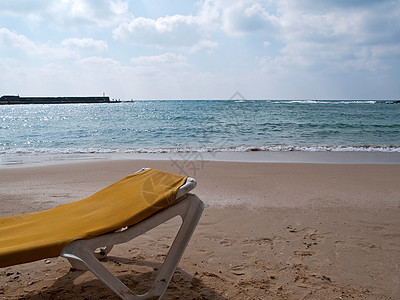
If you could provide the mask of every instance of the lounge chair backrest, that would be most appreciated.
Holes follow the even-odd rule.
[[[44,211],[3,218],[0,219],[0,267],[35,261],[41,259],[59,256],[63,248],[72,241],[83,239],[88,239],[128,226],[134,225],[175,202],[178,190],[185,182],[188,177],[153,169],[149,169],[133,174],[82,200],[63,205]]]

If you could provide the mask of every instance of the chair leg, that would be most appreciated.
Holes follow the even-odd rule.
[[[191,195],[170,208],[123,232],[98,237],[91,240],[79,240],[71,243],[64,248],[61,255],[69,260],[74,267],[83,265],[88,269],[119,296],[123,299],[137,299],[160,298],[165,292],[176,268],[191,237],[199,220],[205,205],[196,195]],[[155,227],[174,217],[179,214],[182,219],[182,223],[163,264],[152,286],[148,292],[142,295],[134,295],[132,291],[100,263],[93,250],[99,247],[97,244],[104,245],[108,239],[113,241],[107,244],[117,244],[126,242]]]
[[[77,259],[76,257],[72,256],[63,256],[68,260],[72,267],[73,268],[80,271],[87,271],[88,269],[86,265],[85,265],[81,259]]]
[[[174,272],[183,254],[190,239],[201,216],[204,206],[203,202],[199,202],[193,204],[188,207],[188,210],[185,215],[181,215],[183,221],[179,230],[172,244],[165,260],[155,280],[151,289],[148,293],[149,296],[158,295],[162,296],[166,290],[172,278]]]
[[[85,265],[88,270],[89,270],[120,297],[123,299],[137,299],[130,289],[124,284],[105,267],[101,263],[95,256],[93,252],[85,247],[80,247],[78,243],[74,249],[70,249],[70,253],[64,253],[63,256],[69,260],[79,261],[80,263]],[[73,252],[78,252],[74,255]]]

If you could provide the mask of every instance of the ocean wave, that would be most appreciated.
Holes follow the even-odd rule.
[[[385,101],[377,100],[379,101],[373,100],[272,100],[271,102],[289,103],[304,104],[365,104],[386,103],[392,103],[392,101]]]
[[[292,151],[305,152],[377,152],[400,153],[400,145],[391,145],[387,146],[377,145],[339,145],[341,146],[325,145],[295,146],[289,145],[271,145],[269,146],[243,146],[221,147],[187,147],[165,148],[134,148],[122,149],[100,148],[79,148],[57,149],[41,148],[43,149],[25,149],[21,148],[17,149],[0,149],[0,155],[51,155],[74,154],[120,154],[118,153],[147,154],[180,153],[201,152],[199,153],[212,152],[268,152],[288,152]]]

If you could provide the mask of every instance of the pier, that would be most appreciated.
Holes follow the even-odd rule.
[[[110,98],[107,96],[95,96],[61,97],[23,97],[11,95],[5,95],[0,98],[0,105],[4,105],[27,104],[67,104],[90,103],[104,103],[117,102],[115,101],[110,101]]]

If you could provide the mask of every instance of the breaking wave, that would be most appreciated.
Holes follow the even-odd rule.
[[[385,146],[375,145],[348,146],[346,145],[338,146],[322,145],[302,146],[280,145],[274,145],[270,146],[244,146],[222,147],[199,147],[165,148],[133,148],[123,149],[101,148],[80,148],[58,149],[28,149],[24,148],[18,149],[0,150],[0,155],[21,155],[70,154],[102,154],[125,153],[134,153],[136,154],[145,153],[149,154],[154,153],[160,154],[165,153],[181,153],[198,152],[202,153],[207,152],[255,152],[259,151],[263,152],[267,151],[274,152],[287,152],[291,151],[314,152],[377,152],[400,153],[400,146],[394,145]]]

